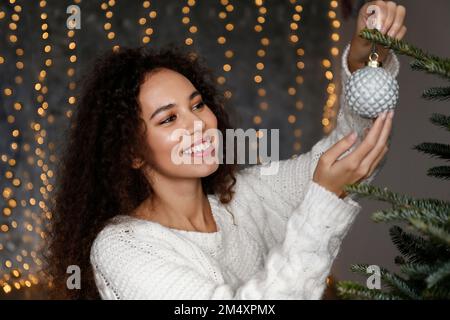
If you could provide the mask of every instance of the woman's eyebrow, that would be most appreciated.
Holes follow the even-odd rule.
[[[168,110],[177,105],[173,103],[169,103],[169,104],[158,107],[153,113],[150,118],[150,120],[154,118],[158,113]],[[188,100],[191,100],[197,96],[200,95],[200,92],[196,90],[189,95]]]

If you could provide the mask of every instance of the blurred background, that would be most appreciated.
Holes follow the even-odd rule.
[[[76,105],[80,78],[97,55],[106,50],[143,45],[157,47],[171,42],[180,44],[204,57],[210,67],[215,71],[217,84],[224,93],[235,128],[280,129],[280,160],[307,151],[319,140],[333,129],[339,105],[341,58],[342,50],[354,34],[356,12],[365,1],[337,0],[250,0],[246,1],[226,0],[197,1],[191,0],[106,0],[52,0],[46,1],[0,0],[0,208],[0,299],[45,299],[50,286],[40,271],[45,263],[42,254],[52,213],[50,209],[55,180],[55,171],[68,122]],[[432,126],[428,119],[432,112],[443,111],[443,104],[421,101],[420,94],[423,89],[440,83],[435,79],[409,70],[407,58],[400,57],[400,103],[396,112],[392,141],[386,164],[373,183],[411,196],[450,199],[450,192],[444,184],[426,176],[426,168],[439,163],[411,149],[413,145],[427,140],[444,142],[444,131]],[[348,270],[352,263],[376,264],[395,270],[394,259],[396,252],[388,236],[388,226],[372,222],[369,214],[382,207],[380,203],[361,198],[362,211],[344,242],[329,279],[330,287],[326,298],[334,298],[332,284],[337,280],[362,280]],[[396,2],[407,7],[407,41],[437,55],[450,57],[450,47],[440,39],[450,31],[450,2],[446,0],[404,0]]]

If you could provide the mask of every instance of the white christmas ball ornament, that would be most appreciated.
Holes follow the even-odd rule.
[[[355,112],[362,117],[372,119],[377,117],[381,112],[395,109],[399,99],[399,86],[396,80],[389,72],[382,68],[377,60],[378,56],[376,53],[371,56],[367,66],[358,70],[351,75],[345,86],[345,97],[350,108]]]

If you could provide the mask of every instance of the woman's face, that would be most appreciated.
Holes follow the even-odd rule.
[[[218,161],[214,161],[217,153],[217,119],[215,115],[203,101],[201,95],[187,78],[178,72],[164,68],[152,73],[147,76],[145,81],[141,86],[138,100],[142,110],[142,115],[147,127],[146,137],[147,147],[144,161],[148,163],[151,169],[161,175],[174,178],[198,178],[208,176],[217,170],[219,165]],[[210,137],[211,143],[207,143]],[[191,148],[194,143],[196,147]]]

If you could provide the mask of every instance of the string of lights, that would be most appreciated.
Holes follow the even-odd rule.
[[[142,2],[142,6],[144,10],[144,14],[145,12],[149,12],[139,19],[138,18],[138,22],[144,29],[145,27],[144,34],[143,36],[142,34],[141,42],[144,44],[149,44],[154,33],[154,28],[152,28],[150,22],[151,20],[156,18],[157,16],[157,12],[156,10],[152,10],[151,6],[151,2],[147,0],[146,0]]]
[[[328,82],[326,90],[327,92],[327,98],[324,110],[322,119],[323,131],[328,134],[333,128],[333,123],[332,119],[336,117],[337,113],[334,107],[337,105],[338,97],[336,93],[336,85],[334,77],[333,72],[332,60],[336,58],[339,54],[339,49],[336,44],[339,42],[340,38],[338,31],[341,25],[336,12],[339,4],[337,0],[331,0],[330,3],[329,10],[327,13],[332,29],[331,37],[332,45],[330,51],[331,57],[329,58],[323,59],[322,64],[325,70],[324,75]]]
[[[264,79],[262,75],[265,66],[264,61],[264,57],[266,56],[268,45],[269,47],[270,42],[264,31],[264,25],[266,21],[267,9],[264,5],[264,0],[255,0],[255,5],[258,11],[258,14],[256,19],[256,23],[254,27],[254,31],[258,34],[259,38],[260,46],[257,51],[257,58],[255,66],[257,71],[253,77],[253,81],[256,83],[257,91],[259,99],[259,109],[264,112],[269,109],[269,104],[266,99],[267,92],[264,86]],[[257,125],[261,124],[263,120],[262,116],[258,113],[253,118],[253,123]],[[257,135],[260,136],[261,132]]]
[[[182,23],[188,27],[189,35],[185,38],[184,42],[186,46],[192,46],[194,43],[194,34],[198,32],[198,28],[196,25],[192,24],[192,20],[190,16],[192,9],[196,4],[196,0],[187,0],[186,5],[182,7],[182,15],[183,13]]]
[[[228,34],[234,30],[234,24],[231,22],[230,15],[234,10],[234,6],[232,4],[229,0],[221,0],[220,2],[223,9],[219,12],[218,17],[224,24],[224,33],[217,38],[217,42],[223,49],[225,60],[225,62],[222,66],[222,75],[218,76],[217,81],[218,84],[224,86],[229,76],[232,69],[232,65],[231,61],[234,56],[234,51],[230,49],[226,49],[228,43],[229,45]],[[231,99],[232,95],[231,90],[227,89],[224,93],[225,99]]]
[[[69,64],[69,68],[67,69],[68,83],[68,101],[69,107],[66,113],[66,117],[69,118],[73,115],[73,107],[76,103],[75,91],[76,87],[76,83],[74,80],[76,75],[77,57],[77,52],[76,29],[74,24],[67,32],[69,57],[68,60]],[[73,3],[77,5],[81,3],[81,0],[74,0]]]
[[[302,85],[304,81],[304,79],[301,73],[305,66],[304,62],[300,58],[304,56],[304,49],[299,46],[295,46],[297,59],[296,64],[295,84],[294,84],[288,88],[288,95],[296,97],[295,105],[297,112],[303,109],[304,104],[300,97],[296,88]],[[299,23],[301,20],[301,12],[303,11],[303,7],[299,4],[297,0],[290,0],[291,4],[292,4],[294,9],[289,26],[290,28],[289,42],[293,45],[297,45],[300,41],[300,37],[298,33],[299,29]],[[297,154],[301,148],[301,144],[300,139],[302,134],[302,130],[298,127],[294,127],[294,134],[295,140],[293,146],[294,154]],[[295,114],[290,114],[288,117],[288,123],[293,125],[297,124],[298,120]]]
[[[114,13],[113,14],[113,9],[117,1],[113,0],[108,0],[110,1],[101,3],[101,9],[105,11],[106,23],[105,21],[104,27],[104,31],[105,29],[107,39],[111,41],[111,46],[114,51],[117,51],[120,47],[117,43],[115,31],[114,33],[112,25],[112,20]]]

